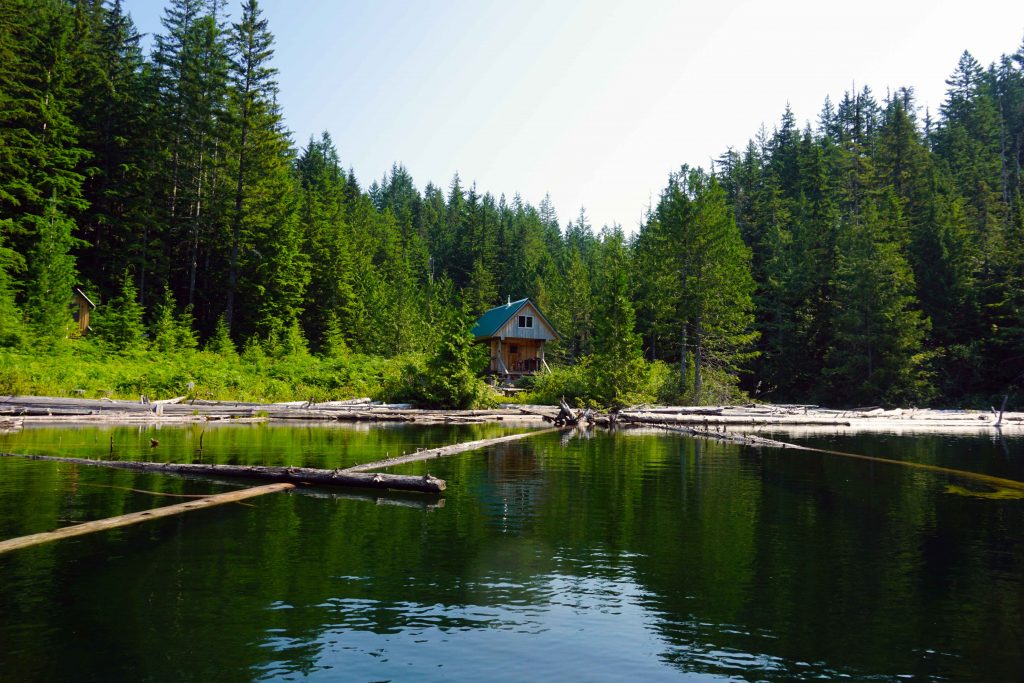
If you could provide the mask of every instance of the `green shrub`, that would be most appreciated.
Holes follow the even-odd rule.
[[[608,361],[594,356],[585,356],[574,366],[555,366],[550,373],[536,375],[526,386],[531,389],[522,399],[525,403],[556,404],[563,396],[570,405],[598,408],[620,408],[632,405],[658,402],[669,403],[676,397],[673,393],[676,378],[671,367],[662,362],[635,361],[613,369]]]

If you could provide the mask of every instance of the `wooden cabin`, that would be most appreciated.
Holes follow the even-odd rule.
[[[549,369],[544,358],[544,346],[547,341],[560,339],[558,333],[534,304],[528,299],[520,299],[488,310],[477,321],[472,331],[476,342],[490,344],[490,372],[511,379]]]
[[[90,330],[90,318],[91,310],[97,306],[84,294],[80,287],[74,287],[72,295],[72,317],[78,323],[79,333],[83,335]]]

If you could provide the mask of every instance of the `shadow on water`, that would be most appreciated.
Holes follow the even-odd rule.
[[[1011,680],[1024,666],[1019,644],[1024,597],[1024,509],[1021,502],[947,494],[951,481],[937,474],[780,450],[755,450],[675,436],[595,434],[588,440],[549,434],[479,452],[395,469],[406,474],[432,473],[449,481],[443,507],[386,505],[339,495],[273,494],[244,507],[204,512],[0,558],[0,680],[248,680],[261,678],[466,680],[471,679],[679,677],[787,680],[823,677]],[[58,519],[95,518],[155,504],[152,497],[103,485],[190,494],[222,489],[218,482],[0,461],[0,538]],[[1019,475],[1024,442],[862,437],[814,437],[826,447],[972,469],[1000,476]],[[213,459],[247,458],[289,463],[336,462],[341,438],[298,428],[290,451],[286,434],[243,430],[205,442]],[[432,435],[414,431],[382,435],[362,452],[417,446],[438,439],[483,438],[475,433]],[[66,434],[30,435],[35,448],[92,436]],[[162,430],[159,447],[192,438]]]

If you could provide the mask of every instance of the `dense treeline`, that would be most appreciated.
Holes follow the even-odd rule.
[[[435,354],[430,366],[452,376],[469,361],[465,320],[508,298],[532,297],[564,336],[551,354],[564,368],[539,380],[539,391],[619,403],[640,400],[728,401],[740,387],[769,399],[836,403],[985,401],[1024,382],[1024,184],[1024,48],[986,69],[965,53],[950,79],[947,100],[935,118],[919,112],[909,88],[876,99],[868,89],[825,104],[815,127],[799,127],[788,109],[773,132],[762,131],[742,152],[727,151],[711,171],[681,167],[632,237],[617,226],[594,231],[583,210],[563,228],[548,198],[537,205],[480,191],[456,175],[446,189],[429,183],[421,192],[399,164],[364,190],[326,132],[296,148],[281,120],[271,32],[255,0],[245,0],[234,20],[220,0],[170,0],[149,56],[120,0],[9,0],[0,7],[0,347],[39,349],[74,336],[67,299],[76,284],[99,302],[89,343],[123,355],[146,348],[165,354],[198,346],[228,354],[243,348],[251,358],[312,353],[321,358]]]

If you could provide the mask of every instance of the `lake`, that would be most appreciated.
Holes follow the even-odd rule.
[[[499,680],[712,680],[893,679],[1019,681],[1024,672],[1024,499],[987,497],[985,487],[947,475],[826,454],[715,443],[675,434],[596,432],[587,437],[548,434],[450,458],[394,468],[405,475],[428,472],[449,481],[443,498],[318,490],[289,492],[0,555],[0,681]],[[521,431],[522,426],[392,427],[246,425],[217,426],[32,428],[0,438],[0,451],[169,461],[341,467],[427,447]],[[146,493],[199,494],[229,490],[245,484],[0,458],[0,540],[185,500]],[[952,467],[1024,481],[1024,437],[869,434],[771,434],[777,438],[834,450]]]

